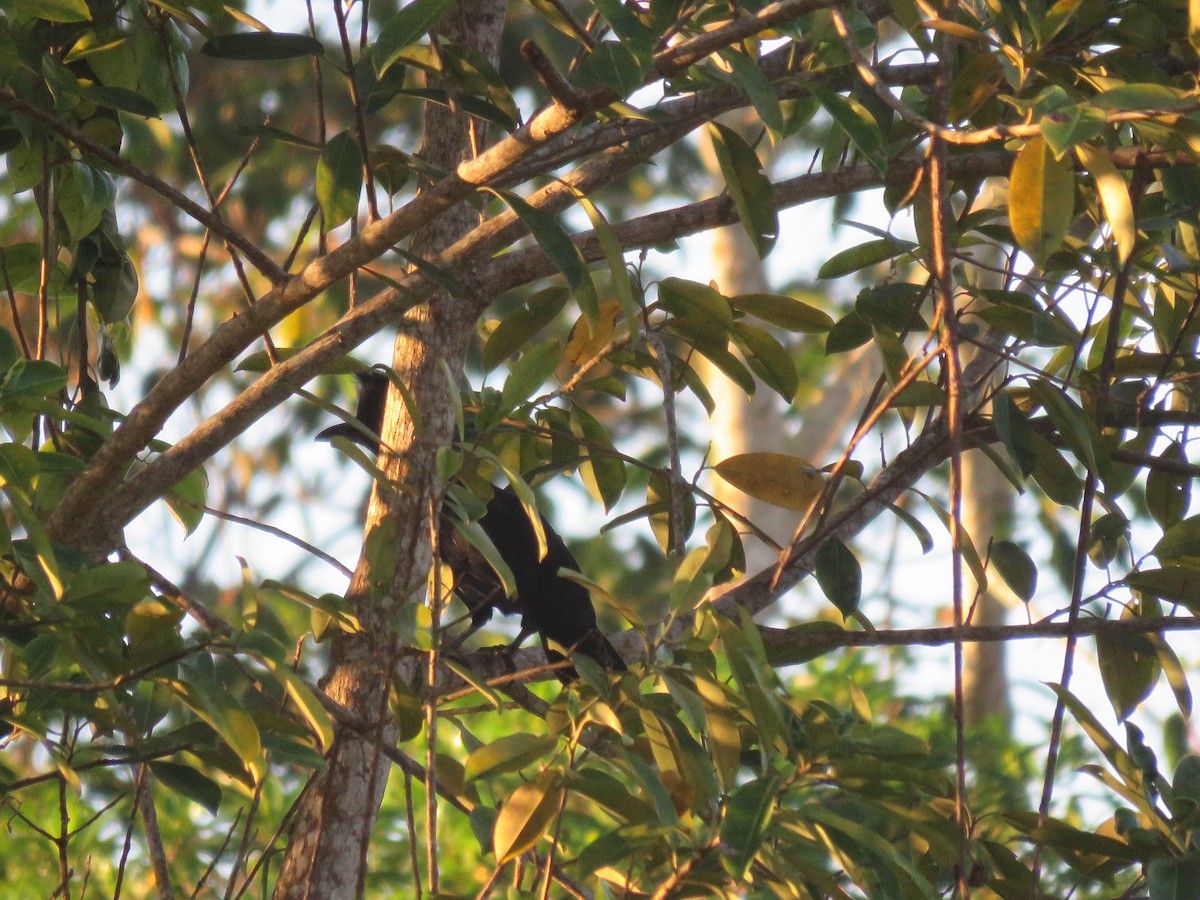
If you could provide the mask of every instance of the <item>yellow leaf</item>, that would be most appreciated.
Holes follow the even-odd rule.
[[[721,478],[739,490],[757,499],[788,509],[805,511],[821,496],[826,482],[816,469],[804,460],[783,454],[764,452],[741,454],[727,459],[715,465],[714,469]]]
[[[493,847],[498,860],[502,864],[532,848],[547,831],[557,816],[564,792],[558,772],[551,770],[542,773],[533,781],[522,785],[515,790],[505,803],[496,820],[493,836]]]
[[[564,355],[566,362],[576,368],[599,354],[612,339],[615,331],[615,323],[622,310],[622,305],[619,301],[609,300],[601,304],[599,316],[594,327],[585,316],[581,316],[572,327]]]
[[[1080,144],[1075,147],[1076,154],[1095,180],[1105,215],[1109,222],[1118,250],[1118,262],[1123,266],[1132,253],[1136,239],[1136,229],[1133,209],[1126,181],[1104,151],[1092,145]]]
[[[1036,137],[1029,141],[1019,153],[1010,174],[1009,209],[1010,224],[1015,238],[1023,250],[1042,266],[1063,242],[1074,216],[1074,174],[1056,157],[1042,138]]]

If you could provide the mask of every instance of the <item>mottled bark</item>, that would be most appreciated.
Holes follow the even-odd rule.
[[[435,502],[434,451],[453,437],[452,390],[440,362],[444,359],[452,372],[461,373],[468,343],[480,306],[489,299],[481,286],[468,284],[465,296],[456,299],[441,293],[407,315],[396,340],[392,365],[415,399],[418,415],[415,420],[392,390],[382,436],[385,448],[379,462],[391,482],[406,485],[403,492],[376,485],[372,493],[363,552],[348,594],[364,627],[360,633],[333,638],[330,671],[322,684],[327,694],[371,725],[358,734],[342,727],[328,756],[328,769],[313,781],[302,799],[275,898],[361,896],[368,842],[387,781],[388,765],[378,743],[394,739],[387,708],[388,681],[401,649],[390,626],[396,607],[407,602],[421,602],[431,559],[429,512]],[[482,124],[450,109],[431,104],[427,108],[422,157],[450,170],[480,150],[484,140]],[[438,33],[459,44],[470,46],[496,61],[506,6],[502,0],[479,0],[455,8],[439,26]],[[477,212],[461,203],[415,232],[409,251],[427,258],[448,246],[477,223]],[[379,559],[369,559],[366,550],[374,534],[397,548],[394,573],[378,572]],[[390,592],[371,587],[391,583]]]

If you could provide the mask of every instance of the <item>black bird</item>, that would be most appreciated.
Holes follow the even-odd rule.
[[[546,557],[540,559],[536,532],[519,498],[511,488],[496,488],[479,523],[512,573],[517,593],[509,597],[499,576],[479,551],[455,530],[447,509],[443,507],[439,535],[442,559],[454,572],[455,592],[470,611],[472,624],[465,637],[486,623],[494,611],[522,615],[522,630],[513,647],[535,630],[551,663],[565,659],[551,644],[586,655],[608,670],[626,671],[625,663],[598,627],[590,596],[583,586],[558,574],[561,568],[579,571],[579,563],[544,516],[539,516],[547,547]],[[341,436],[360,444],[370,452],[377,453],[388,386],[387,374],[375,368],[357,373],[358,397],[355,423],[340,423],[317,434],[319,441]],[[558,670],[561,681],[568,682],[577,677],[573,668]]]

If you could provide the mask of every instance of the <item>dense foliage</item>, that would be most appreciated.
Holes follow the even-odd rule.
[[[1200,615],[1200,516],[1189,516],[1200,297],[1198,6],[1170,0],[1018,2],[612,0],[512,3],[492,57],[443,23],[486,13],[448,0],[331,4],[265,12],[210,0],[3,0],[0,4],[0,423],[0,723],[0,793],[6,833],[0,879],[14,895],[293,895],[298,877],[282,861],[318,833],[299,796],[323,810],[323,841],[348,823],[368,824],[369,842],[344,856],[342,878],[368,897],[520,890],[544,896],[1195,897],[1200,877],[1200,757],[1187,750],[1191,695],[1179,637]],[[374,481],[376,502],[460,510],[460,536],[495,557],[477,523],[494,483],[511,485],[532,513],[545,483],[563,511],[586,504],[594,540],[578,551],[603,623],[632,669],[618,678],[577,657],[578,681],[561,689],[537,648],[505,655],[455,643],[463,613],[444,569],[426,564],[436,527],[409,545],[388,515],[370,518],[354,589],[341,590],[334,509],[358,536],[357,470]],[[864,347],[883,372],[826,460],[786,451],[710,459],[711,372],[800,418]],[[386,437],[412,439],[378,461],[347,445],[311,447],[310,436],[351,398],[344,374],[384,358],[376,333],[416,334],[445,310],[466,311],[462,350],[408,380],[396,351]],[[963,643],[1056,637],[1063,664],[1027,747],[1000,721],[964,725]],[[742,294],[690,272],[675,241],[734,223],[762,258],[824,256],[818,282]],[[970,450],[1002,473],[1022,515],[993,541],[965,531],[962,458]],[[763,571],[744,571],[756,524],[710,494],[712,476],[795,514],[795,536]],[[890,560],[919,546],[930,558],[921,579],[951,625],[910,631],[889,628]],[[779,211],[827,198],[869,239],[834,253]],[[1028,605],[1030,625],[976,628],[968,575]],[[470,124],[457,168],[417,149],[431,108]],[[907,644],[947,648],[938,699],[906,677]],[[1160,681],[1179,710],[1159,735],[1131,722]],[[438,245],[425,235],[466,203],[471,227]],[[348,658],[373,693],[338,695]],[[725,183],[703,201],[706,154]],[[1106,695],[1122,731],[1080,697]],[[367,787],[338,795],[333,771]],[[1096,670],[1073,665],[1094,639]]]

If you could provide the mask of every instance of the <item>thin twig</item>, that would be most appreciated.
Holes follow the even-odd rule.
[[[139,767],[139,778],[144,788],[137,793],[137,802],[142,819],[159,895],[164,900],[174,900],[174,891],[171,881],[170,868],[158,823],[157,813],[152,794],[152,775],[147,764],[143,763]]]

